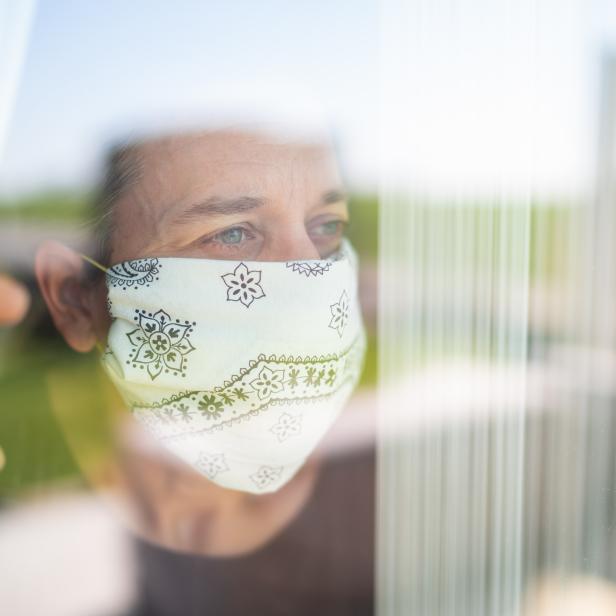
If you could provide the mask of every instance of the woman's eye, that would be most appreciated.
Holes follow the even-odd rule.
[[[324,223],[315,228],[314,234],[318,236],[334,236],[338,234],[343,231],[346,223],[343,221],[331,221]]]
[[[262,235],[249,224],[249,223],[230,227],[217,231],[213,231],[208,235],[195,240],[195,247],[199,249],[201,254],[207,255],[210,258],[235,258],[239,257],[246,258],[257,255],[262,242]]]
[[[229,245],[239,244],[244,238],[245,233],[243,229],[238,227],[234,227],[226,230],[216,235],[214,239],[224,244]]]

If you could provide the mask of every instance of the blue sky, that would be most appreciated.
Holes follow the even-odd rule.
[[[270,0],[196,1],[153,2],[142,0],[73,1],[61,0],[40,0],[37,4],[0,171],[0,191],[9,193],[53,185],[59,186],[86,183],[96,175],[102,148],[122,132],[161,117],[196,114],[201,118],[215,117],[226,109],[246,110],[255,107],[298,113],[307,100],[318,101],[341,144],[348,172],[359,183],[375,183],[375,120],[377,91],[378,11],[377,0],[347,0],[331,2]],[[314,104],[306,105],[306,114],[313,114]]]

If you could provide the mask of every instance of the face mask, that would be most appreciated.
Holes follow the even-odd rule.
[[[357,264],[355,254],[346,240],[334,259],[285,262],[245,262],[188,258],[146,258],[120,263],[107,270],[108,306],[112,319],[107,348],[102,357],[103,366],[123,396],[135,419],[169,450],[207,478],[222,487],[253,493],[275,492],[294,476],[339,414],[360,377],[365,341],[357,295]]]

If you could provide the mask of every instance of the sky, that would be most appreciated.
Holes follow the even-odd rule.
[[[352,186],[374,191],[380,182],[426,184],[448,195],[466,185],[490,195],[504,183],[507,190],[524,189],[530,174],[539,193],[574,194],[590,183],[594,172],[602,60],[616,47],[616,2],[609,0],[238,0],[153,2],[146,0],[83,0],[12,0],[36,4],[0,165],[0,195],[27,192],[47,187],[86,186],[98,177],[102,153],[110,143],[129,132],[191,119],[207,123],[242,117],[249,111],[265,112],[296,124],[325,121],[339,145],[344,170]]]
[[[354,183],[373,187],[376,181],[375,157],[378,42],[377,0],[347,0],[331,2],[270,0],[263,2],[240,0],[152,2],[145,0],[117,0],[97,1],[38,0],[35,11],[0,168],[0,193],[23,192],[51,186],[85,185],[97,176],[102,153],[108,144],[128,133],[191,118],[206,123],[244,117],[246,113],[282,117],[288,122],[326,123],[343,152],[344,168]]]
[[[382,34],[382,144],[381,174],[385,185],[402,186],[406,191],[446,199],[455,195],[528,199],[531,194],[543,200],[582,198],[591,193],[596,178],[598,131],[605,61],[616,47],[616,1],[600,0],[383,0],[385,25]]]

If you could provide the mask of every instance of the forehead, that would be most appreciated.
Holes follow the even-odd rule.
[[[138,188],[150,198],[155,197],[154,203],[166,204],[192,195],[201,196],[206,192],[232,196],[236,193],[249,194],[260,191],[263,196],[300,182],[307,191],[311,186],[320,189],[322,184],[338,180],[331,148],[325,143],[305,143],[281,140],[264,134],[231,132],[212,132],[166,138],[144,144],[136,150],[140,168]]]

